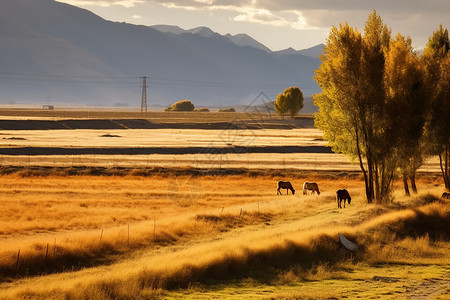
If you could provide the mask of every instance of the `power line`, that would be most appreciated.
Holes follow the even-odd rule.
[[[11,72],[0,72],[0,80],[9,84],[17,86],[34,84],[39,85],[43,83],[53,83],[60,86],[67,85],[72,86],[105,85],[110,86],[112,85],[122,87],[137,87],[136,79],[144,77],[132,76],[119,76],[97,75],[85,75],[87,76],[64,74],[65,75],[51,74],[25,73]],[[317,86],[311,83],[277,82],[238,82],[219,80],[221,81],[182,78],[153,76],[146,76],[146,81],[151,83],[155,87],[162,87],[169,86],[173,89],[177,89],[182,90],[188,88],[197,88],[205,90],[207,89],[224,88],[228,90],[272,90],[276,91],[280,89],[280,86],[297,85],[301,88],[316,88]]]

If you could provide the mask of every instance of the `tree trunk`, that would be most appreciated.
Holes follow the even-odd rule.
[[[374,164],[375,170],[374,169],[375,179],[375,198],[378,204],[379,202],[380,204],[381,194],[380,185],[379,168],[378,163]]]
[[[412,172],[409,177],[411,184],[411,186],[413,193],[417,194],[418,193],[416,184],[415,179],[416,175],[414,174],[417,172],[413,171]]]
[[[445,147],[445,151],[444,166],[445,164],[444,180],[445,188],[448,189],[450,189],[450,182],[449,165],[450,155],[448,147],[449,146],[449,142],[447,140]]]
[[[371,157],[369,157],[368,160],[369,178],[369,194],[368,198],[369,200],[370,198],[369,203],[372,203],[375,197],[373,196],[375,195],[374,190],[374,166],[373,161]]]
[[[408,185],[408,181],[407,174],[405,173],[403,173],[403,181],[405,193],[406,196],[410,196],[410,193]]]
[[[358,156],[361,170],[362,170],[364,178],[365,184],[366,197],[368,202],[368,203],[372,203],[373,197],[373,188],[371,190],[371,186],[373,187],[373,185],[371,185],[371,171],[370,159],[371,158],[367,157],[367,161],[369,173],[369,177],[368,178],[367,171],[364,167],[364,165],[362,159],[362,155],[360,150],[359,139],[358,129],[356,125],[354,128],[355,129],[356,143]]]
[[[440,166],[443,178],[444,184],[446,189],[449,189],[448,166],[445,166],[448,164],[447,159],[447,157],[442,158],[442,154],[439,154],[440,164]],[[447,153],[444,152],[444,155],[447,156]],[[447,173],[446,171],[447,169]]]

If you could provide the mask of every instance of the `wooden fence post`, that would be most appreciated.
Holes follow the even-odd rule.
[[[19,268],[20,256],[20,248],[18,251],[16,263],[16,268],[18,269]]]

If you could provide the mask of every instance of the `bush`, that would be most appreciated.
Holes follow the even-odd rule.
[[[208,108],[204,107],[202,108],[195,109],[195,111],[202,112],[210,112],[210,110]]]
[[[194,104],[189,100],[182,100],[172,104],[170,111],[193,111],[194,109]]]
[[[225,108],[219,109],[219,112],[236,112],[236,110],[232,107],[228,108]]]

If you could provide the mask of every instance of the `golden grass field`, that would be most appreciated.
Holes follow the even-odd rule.
[[[71,172],[93,158],[96,164],[87,167],[104,167],[116,169],[120,166],[107,165],[108,156],[96,155],[68,165],[51,156],[44,160],[33,160],[28,157],[0,157],[3,170],[0,183],[0,299],[177,299],[181,298],[202,299],[226,298],[231,299],[392,299],[450,299],[450,245],[449,240],[450,202],[439,198],[444,190],[441,178],[432,169],[432,163],[420,175],[418,181],[419,194],[405,198],[400,182],[395,183],[395,201],[387,206],[368,204],[364,197],[363,181],[360,175],[340,166],[351,162],[331,153],[324,161],[317,158],[318,153],[257,154],[247,156],[247,165],[219,165],[220,169],[236,168],[243,171],[235,175],[225,172],[212,173],[190,172],[198,168],[213,168],[218,165],[193,165],[198,158],[195,154],[184,158],[183,165],[174,162],[176,155],[158,155],[144,165],[123,165],[127,172],[113,172],[106,176],[98,176],[107,173]],[[196,144],[209,146],[211,142],[223,142],[214,130],[163,130],[107,130],[41,131],[0,131],[3,136],[21,136],[26,140],[1,139],[2,147],[32,146],[97,147],[167,146],[188,147]],[[277,129],[259,130],[253,141],[256,145],[323,145],[320,132],[312,128],[297,128],[288,130]],[[352,197],[352,203],[342,210],[337,208],[335,190],[347,187]],[[290,180],[296,190],[295,195],[276,195],[277,180]],[[316,181],[321,189],[321,195],[303,195],[301,186],[305,180]],[[356,252],[349,252],[339,243],[338,232],[358,244]],[[315,161],[315,167],[292,167],[292,163],[308,155]],[[115,141],[99,138],[100,134],[121,135]],[[164,166],[161,171],[144,173],[145,169]],[[133,155],[116,157],[132,161]],[[241,131],[235,141],[245,137]],[[278,163],[283,159],[291,163]],[[157,161],[167,162],[158,166]]]

